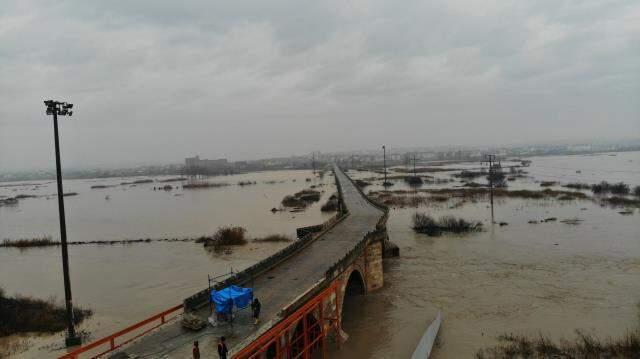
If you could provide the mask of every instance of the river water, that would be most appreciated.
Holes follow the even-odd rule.
[[[573,339],[577,329],[602,338],[620,336],[639,327],[640,277],[640,212],[635,208],[632,215],[620,215],[617,209],[603,207],[591,201],[574,201],[509,199],[496,201],[496,221],[509,222],[507,226],[491,226],[488,203],[479,201],[457,207],[450,203],[413,209],[392,209],[388,223],[389,238],[400,246],[400,258],[385,261],[385,288],[370,295],[349,298],[345,305],[343,326],[350,337],[347,345],[331,356],[337,358],[409,358],[423,333],[439,311],[445,316],[432,358],[473,358],[478,349],[497,344],[496,336],[507,333]],[[622,181],[632,185],[640,185],[640,152],[593,156],[561,156],[532,158],[532,166],[526,169],[532,177],[508,183],[511,188],[540,189],[539,181],[583,182]],[[433,238],[411,231],[411,218],[415,212],[428,213],[436,217],[449,214],[485,223],[485,231],[464,236],[448,235]],[[536,224],[527,222],[556,216],[559,221]],[[563,224],[560,220],[575,218],[583,220],[579,225]],[[352,172],[355,177],[367,177],[373,174]],[[366,190],[380,190],[379,181]],[[407,189],[399,181],[392,189]],[[446,178],[448,174],[437,174],[436,177]]]
[[[330,217],[332,213],[323,213],[318,209],[336,189],[332,175],[320,179],[309,171],[270,171],[212,178],[207,181],[231,184],[223,187],[192,190],[153,191],[154,187],[162,186],[166,183],[152,183],[120,186],[120,182],[130,182],[141,178],[81,180],[65,181],[65,193],[78,192],[77,196],[65,197],[69,241],[113,240],[143,238],[187,237],[213,233],[220,226],[237,225],[245,227],[250,238],[272,234],[285,234],[295,239],[295,228],[321,223]],[[154,242],[126,245],[88,245],[70,246],[70,266],[74,303],[92,309],[95,314],[78,328],[89,333],[95,339],[107,335],[182,302],[184,298],[206,287],[208,274],[221,275],[233,270],[240,270],[281,249],[286,243],[252,243],[238,248],[229,254],[210,253],[194,242]],[[8,295],[19,294],[45,299],[53,296],[61,300],[64,296],[59,247],[26,249],[0,248],[0,285]],[[22,193],[50,196],[24,199],[14,206],[0,207],[0,238],[11,239],[47,235],[59,239],[57,205],[54,182],[46,181],[28,184],[4,183],[0,195],[15,196]],[[18,356],[33,358],[54,357],[62,353],[63,333],[54,336],[22,337],[20,348],[29,348]],[[282,198],[313,185],[324,192],[320,202],[314,203],[302,212],[293,213],[285,211],[272,213],[270,208],[279,207]],[[96,184],[117,185],[107,189],[89,189]],[[256,181],[256,185],[238,186],[240,181]],[[0,340],[0,349],[10,344]]]
[[[619,335],[637,327],[640,292],[640,214],[636,208],[630,216],[592,201],[573,201],[508,199],[496,201],[496,220],[510,223],[505,226],[490,226],[488,203],[479,201],[458,205],[450,203],[392,210],[388,224],[389,237],[401,248],[401,257],[385,261],[385,288],[369,295],[350,298],[345,304],[343,325],[350,338],[340,351],[332,351],[332,358],[408,358],[425,329],[440,309],[445,317],[433,358],[472,358],[479,348],[496,343],[496,335],[513,333],[573,338],[576,328],[602,337]],[[319,223],[326,218],[317,204],[300,213],[269,212],[285,195],[323,183],[324,199],[334,191],[332,176],[307,182],[311,171],[277,171],[215,178],[234,186],[189,191],[153,192],[153,184],[90,190],[91,184],[118,183],[122,180],[65,181],[67,192],[76,191],[80,195],[66,198],[70,240],[84,240],[184,236],[212,233],[219,225],[244,225],[253,237],[277,232],[293,235],[296,227]],[[80,326],[97,338],[175,304],[206,285],[206,274],[225,273],[229,268],[240,269],[281,248],[283,244],[251,244],[226,255],[210,254],[194,243],[164,243],[71,247],[71,273],[76,303],[93,308],[96,315]],[[640,186],[640,152],[615,155],[538,157],[527,170],[531,177],[509,182],[510,188],[540,189],[539,181],[582,182],[621,181]],[[41,297],[62,296],[59,248],[27,250],[0,249],[0,284],[9,294],[18,293]],[[36,198],[22,200],[17,207],[0,208],[0,238],[15,238],[46,234],[57,236],[57,216],[55,199]],[[411,216],[418,211],[438,216],[449,214],[484,222],[486,231],[463,236],[428,237],[411,231]],[[27,337],[25,357],[54,357],[59,351],[62,335]],[[577,226],[556,222],[529,224],[528,220],[550,218],[583,220]],[[381,177],[375,173],[349,171],[354,178]],[[255,186],[240,187],[234,184],[242,180],[256,180]],[[478,168],[478,163],[447,165],[453,168]],[[15,195],[14,187],[2,187],[0,195]],[[453,186],[459,183],[424,185],[428,188]],[[365,191],[382,189],[379,180]],[[44,194],[56,192],[50,187],[35,190]],[[435,174],[436,178],[450,178],[447,171]],[[409,188],[399,181],[392,189]]]

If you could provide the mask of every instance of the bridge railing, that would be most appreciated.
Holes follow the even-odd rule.
[[[325,273],[325,278],[330,281],[334,278],[356,258],[360,255],[366,246],[373,241],[378,240],[384,240],[388,239],[386,228],[386,224],[389,214],[389,210],[388,206],[376,202],[370,199],[355,182],[348,175],[347,178],[363,197],[373,206],[383,211],[383,214],[378,221],[376,225],[376,229],[368,232],[364,236],[356,245],[339,260],[332,265]]]
[[[388,218],[389,212],[389,207],[382,203],[380,203],[372,199],[367,195],[364,192],[356,183],[351,177],[347,176],[347,178],[361,195],[364,199],[374,207],[384,212],[384,214],[379,220],[376,226],[377,229],[381,229],[386,228],[386,222]]]
[[[232,285],[238,285],[243,286],[251,283],[253,279],[276,266],[311,243],[318,237],[327,230],[331,228],[339,222],[349,213],[345,210],[333,216],[319,226],[321,230],[308,233],[293,243],[270,256],[216,284],[212,289],[219,290]],[[207,288],[185,299],[183,303],[186,311],[193,311],[209,303],[209,289]],[[335,174],[339,193],[340,200],[342,200],[342,192],[340,184]]]
[[[89,344],[76,349],[60,357],[60,359],[77,359],[83,357],[97,358],[113,351],[142,336],[171,320],[177,318],[180,313],[176,313],[184,306],[178,305],[132,325],[124,329],[95,341]]]

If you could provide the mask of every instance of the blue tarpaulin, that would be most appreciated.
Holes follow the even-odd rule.
[[[231,313],[234,305],[240,309],[247,307],[253,300],[253,288],[245,288],[233,285],[218,291],[214,290],[211,291],[211,300],[215,305],[217,313]]]

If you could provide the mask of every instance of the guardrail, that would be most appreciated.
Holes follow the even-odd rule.
[[[79,358],[81,354],[87,353],[93,351],[99,351],[99,352],[90,356],[92,358],[97,358],[113,351],[142,336],[164,324],[169,320],[175,319],[178,315],[174,315],[169,318],[168,317],[184,307],[182,304],[173,307],[117,332],[106,337],[104,337],[89,344],[76,349],[60,357],[60,359],[75,359]],[[133,333],[140,329],[152,325],[141,332],[134,334]],[[108,349],[100,351],[99,348],[108,344]],[[116,339],[127,337],[124,341],[118,343]]]
[[[387,238],[386,229],[386,224],[389,214],[389,209],[386,205],[380,204],[370,199],[353,180],[345,174],[347,178],[362,196],[373,206],[383,211],[383,214],[378,221],[376,225],[376,229],[368,232],[364,236],[355,246],[340,259],[331,266],[325,273],[325,277],[327,280],[331,280],[338,274],[342,272],[343,268],[353,261],[370,242],[376,240],[383,240]]]
[[[317,232],[309,233],[283,249],[268,257],[224,280],[216,284],[212,289],[219,290],[230,285],[237,285],[242,286],[252,282],[255,278],[279,264],[308,245],[330,228],[334,226],[343,219],[345,218],[348,212],[345,210],[333,216],[321,224],[321,230]],[[193,311],[209,303],[209,288],[200,291],[184,300],[183,304],[186,311]],[[342,201],[342,191],[336,174],[336,181],[340,195],[339,197]]]

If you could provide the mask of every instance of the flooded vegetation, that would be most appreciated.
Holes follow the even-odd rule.
[[[53,240],[50,236],[44,236],[37,238],[23,238],[11,240],[12,239],[5,239],[0,243],[0,247],[28,248],[31,247],[38,247],[55,246],[61,243]]]
[[[287,195],[282,199],[281,204],[285,207],[292,207],[301,209],[305,208],[311,204],[320,200],[321,196],[321,192],[316,190],[310,189],[306,189],[296,193],[293,195]]]
[[[253,239],[254,242],[289,242],[293,240],[293,239],[288,236],[280,234],[271,234],[273,235],[268,235],[264,237],[258,238]]]
[[[413,225],[412,227],[415,232],[426,234],[430,236],[439,236],[446,232],[453,233],[458,233],[456,234],[481,231],[483,224],[480,222],[470,222],[464,219],[455,217],[450,215],[441,217],[440,219],[435,219],[429,215],[422,213],[416,213],[413,217]]]
[[[637,152],[616,156],[565,156],[532,158],[527,168],[516,168],[527,172],[508,182],[508,187],[494,190],[496,225],[491,225],[487,173],[476,163],[457,163],[450,166],[478,173],[473,183],[449,172],[435,173],[434,179],[454,178],[457,182],[425,184],[420,188],[413,188],[399,180],[394,189],[383,188],[381,179],[373,180],[366,194],[393,207],[387,224],[390,239],[400,247],[401,258],[386,261],[385,290],[345,301],[345,312],[352,313],[342,322],[351,342],[331,356],[337,358],[368,357],[373,358],[410,357],[420,336],[440,310],[445,318],[432,357],[437,359],[480,358],[541,358],[556,357],[589,358],[614,357],[631,358],[638,352],[637,341],[640,263],[640,229],[633,191],[627,195],[594,194],[589,186],[574,189],[566,183],[627,183],[631,189],[640,184],[640,177],[629,169],[629,163],[640,162]],[[415,214],[429,214],[432,223],[446,216],[481,222],[484,230],[467,234],[443,233],[437,236],[429,236],[413,230]],[[371,171],[353,172],[355,178],[372,178]],[[576,168],[590,168],[599,170],[576,173]],[[521,163],[503,161],[503,168]],[[374,345],[369,339],[373,336],[380,339]],[[609,200],[623,207],[610,206]]]
[[[246,236],[247,231],[245,228],[238,226],[226,226],[218,229],[212,237],[204,239],[203,246],[212,248],[216,251],[221,251],[231,246],[239,246],[244,245],[248,243]]]
[[[476,354],[476,359],[499,359],[522,358],[609,358],[631,359],[637,358],[640,353],[640,331],[629,332],[620,338],[610,338],[602,340],[578,330],[574,340],[561,339],[560,341],[555,341],[543,336],[533,337],[527,337],[520,335],[506,334],[498,337],[500,344],[494,347],[479,350]]]
[[[536,158],[524,177],[518,177],[504,188],[494,189],[497,225],[489,222],[487,172],[471,181],[453,176],[468,165],[468,171],[483,172],[476,164],[458,163],[433,167],[456,168],[452,171],[431,172],[417,189],[403,180],[409,173],[389,180],[395,187],[385,188],[381,174],[368,171],[350,171],[355,181],[366,181],[367,195],[392,207],[388,225],[390,238],[401,247],[401,258],[388,260],[384,289],[345,304],[345,310],[355,314],[345,318],[345,331],[350,335],[349,344],[331,357],[408,357],[427,323],[440,309],[445,315],[441,344],[432,355],[437,359],[472,357],[483,348],[485,357],[502,351],[495,346],[512,345],[497,339],[506,332],[534,340],[540,332],[560,347],[576,328],[596,328],[587,333],[598,338],[623,338],[627,328],[634,328],[636,292],[640,292],[636,279],[640,272],[635,256],[640,255],[637,200],[633,178],[605,179],[609,183],[628,183],[631,191],[626,195],[594,194],[590,188],[570,188],[565,180],[546,179],[536,173]],[[152,191],[162,178],[133,187],[116,185],[134,179],[113,180],[116,186],[88,192],[94,181],[69,181],[69,190],[83,195],[69,198],[71,254],[77,304],[92,308],[95,314],[79,326],[98,338],[172,305],[206,285],[202,273],[219,274],[249,266],[294,241],[296,228],[324,222],[338,205],[332,177],[310,176],[310,171],[282,171],[193,181],[212,190],[190,191],[187,182],[168,191]],[[3,285],[12,292],[39,297],[43,294],[62,296],[58,275],[42,269],[60,265],[56,217],[43,217],[43,211],[55,211],[55,200],[44,200],[55,191],[45,185],[29,193],[30,187],[5,187],[2,199],[28,193],[17,205],[2,208],[1,224],[3,241],[0,250],[0,269],[21,271],[22,278],[5,278]],[[60,340],[53,336],[11,340],[25,357],[39,357],[43,347]],[[95,277],[107,270],[119,279],[103,283],[105,289],[95,290]],[[132,287],[144,301],[124,308]],[[287,197],[294,197],[295,207],[270,208]],[[426,224],[421,234],[414,230],[416,210]],[[105,290],[119,294],[123,299],[102,296]],[[372,334],[381,337],[380,343],[371,346]],[[574,183],[602,183],[602,175],[597,181],[581,180]],[[135,224],[126,219],[132,215],[139,219]],[[487,293],[501,292],[499,299]],[[616,236],[609,235],[612,228],[616,228]],[[256,183],[242,187],[239,182]],[[382,325],[386,330],[372,332]],[[28,238],[21,242],[10,238]]]
[[[229,185],[230,184],[226,183],[206,182],[196,182],[192,183],[188,183],[183,185],[183,189],[196,189],[215,188],[224,187]]]
[[[339,208],[339,201],[337,195],[338,194],[332,194],[326,202],[321,206],[320,210],[323,212],[334,212],[338,210]]]
[[[6,296],[3,289],[0,288],[0,324],[0,337],[21,333],[52,333],[63,331],[66,327],[66,310],[64,306],[58,303],[53,299],[45,300],[22,296]],[[93,314],[92,310],[79,307],[74,307],[74,318],[77,325]]]

